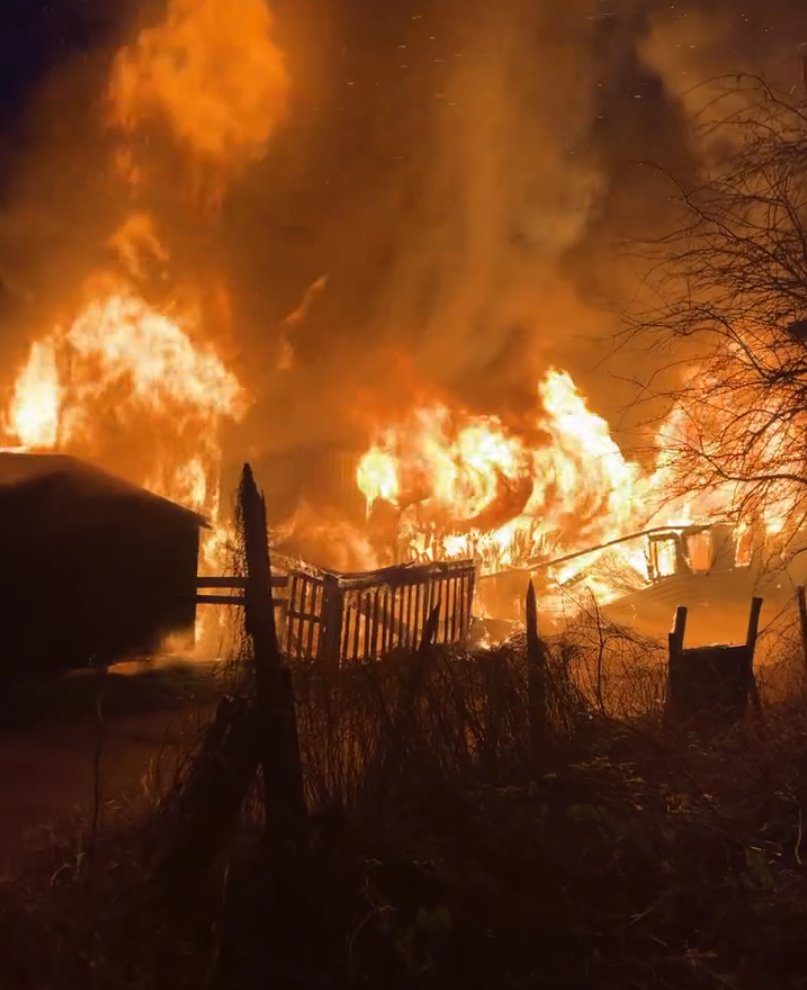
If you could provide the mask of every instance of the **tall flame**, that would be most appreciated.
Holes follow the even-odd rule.
[[[393,454],[375,445],[362,457],[357,470],[357,483],[367,502],[368,515],[377,499],[383,499],[393,504],[397,503],[400,490],[400,483],[398,475],[398,464]]]
[[[123,473],[161,493],[206,512],[214,512],[220,456],[220,429],[226,419],[238,419],[246,409],[246,396],[236,377],[226,368],[211,345],[194,342],[190,332],[191,316],[169,316],[150,305],[128,288],[124,287],[92,299],[71,324],[56,329],[49,337],[32,345],[28,360],[17,379],[9,416],[11,434],[24,446],[65,450],[121,465]]]
[[[55,447],[58,438],[61,391],[56,360],[56,349],[52,337],[32,343],[27,363],[16,381],[9,417],[12,432],[24,447]]]
[[[657,432],[655,463],[646,470],[626,457],[611,435],[607,421],[591,410],[568,373],[550,368],[538,385],[535,418],[520,429],[507,428],[498,417],[474,415],[440,404],[413,409],[403,421],[383,428],[360,462],[356,479],[372,518],[377,503],[390,502],[398,512],[378,515],[397,526],[397,556],[404,558],[475,557],[484,571],[494,572],[511,565],[527,566],[614,541],[650,524],[675,529],[732,518],[738,504],[751,505],[738,482],[710,485],[686,472],[692,470],[691,451],[696,443],[721,444],[721,411],[673,408]],[[605,551],[599,549],[551,569],[557,586],[574,583],[586,572],[585,585],[604,602],[650,578],[644,545],[627,541]],[[787,528],[788,492],[779,488],[755,509],[753,521],[741,520],[736,531],[738,561],[758,525],[771,537]],[[694,535],[688,542],[692,567],[703,567],[709,551]],[[656,570],[673,573],[672,544],[660,544]],[[765,452],[775,459],[777,450]]]
[[[231,171],[262,157],[271,136],[286,116],[289,82],[284,56],[272,39],[272,16],[263,0],[170,0],[163,24],[143,29],[134,43],[120,50],[114,62],[109,89],[111,123],[129,133],[156,121],[167,124],[179,146],[186,148],[194,159]],[[131,157],[124,155],[126,170],[133,174]]]
[[[560,550],[613,539],[637,519],[642,507],[640,466],[626,459],[611,435],[607,422],[591,410],[567,373],[550,368],[538,386],[535,418],[520,431],[506,426],[499,417],[468,414],[439,403],[414,409],[401,423],[384,430],[358,464],[357,482],[367,501],[369,514],[381,499],[401,509],[400,535],[405,543],[400,555],[418,558],[474,556],[489,570],[544,558],[548,548]]]
[[[86,457],[158,493],[185,504],[206,515],[214,526],[203,539],[202,567],[219,570],[227,566],[228,532],[218,513],[223,428],[229,422],[239,420],[247,409],[247,394],[211,340],[211,328],[228,323],[230,299],[222,285],[217,298],[186,283],[180,288],[195,304],[181,303],[178,285],[169,302],[146,301],[158,296],[163,301],[171,287],[173,252],[162,242],[151,206],[166,200],[165,173],[158,198],[152,182],[164,167],[166,149],[173,144],[206,205],[217,205],[229,183],[251,162],[261,159],[287,112],[290,83],[284,55],[273,39],[273,19],[264,0],[167,0],[161,21],[144,29],[115,55],[107,87],[106,122],[117,137],[109,153],[117,174],[129,184],[134,206],[105,243],[115,260],[114,271],[91,273],[83,285],[81,306],[64,322],[36,338],[15,382],[9,407],[0,417],[1,441],[28,448],[51,449]],[[158,133],[169,141],[153,141]]]
[[[532,500],[532,509],[550,513],[551,523],[557,526],[562,515],[566,517],[562,532],[576,532],[576,538],[595,542],[607,540],[621,534],[626,526],[636,521],[639,512],[637,484],[642,476],[639,465],[626,459],[621,449],[611,436],[608,422],[590,409],[568,373],[551,369],[538,387],[544,412],[537,423],[549,436],[550,442],[535,452],[533,466],[536,478],[543,479],[540,488],[540,502]]]

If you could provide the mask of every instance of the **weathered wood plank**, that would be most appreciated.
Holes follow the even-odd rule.
[[[242,595],[210,595],[202,594],[194,596],[194,600],[197,605],[227,605],[244,607],[245,602],[245,597]],[[272,604],[277,607],[281,607],[286,605],[286,599],[282,598],[272,598]]]
[[[255,671],[255,706],[259,735],[256,740],[263,769],[264,808],[269,845],[276,862],[280,863],[290,851],[301,848],[306,839],[307,818],[294,698],[290,672],[279,649],[274,610],[271,605],[271,567],[264,499],[255,482],[251,467],[245,464],[238,495],[242,522],[247,570],[247,585],[245,590],[246,628],[252,640]]]
[[[245,577],[230,576],[207,576],[201,575],[196,577],[196,589],[202,589],[209,588],[242,589],[246,588],[247,580]],[[288,575],[272,575],[270,579],[270,587],[275,588],[286,588],[289,584],[289,579]]]

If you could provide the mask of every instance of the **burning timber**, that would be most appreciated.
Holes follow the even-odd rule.
[[[422,642],[429,619],[435,623],[430,640],[436,644],[458,644],[466,640],[471,622],[476,574],[473,560],[462,560],[421,565],[407,564],[362,573],[342,574],[301,566],[291,568],[287,574],[272,573],[268,586],[281,591],[272,599],[277,612],[278,636],[286,655],[292,660],[319,660],[335,664],[378,659],[398,650],[411,650]],[[198,577],[197,589],[227,589],[227,594],[200,594],[195,601],[201,605],[245,605],[244,594],[232,594],[233,590],[245,590],[248,584],[243,577]]]
[[[479,577],[479,605],[484,613],[504,619],[521,618],[513,613],[512,603],[519,601],[525,582],[530,578],[552,591],[546,597],[545,621],[550,621],[559,607],[591,604],[579,599],[580,587],[585,587],[587,574],[585,566],[567,584],[548,582],[547,574],[571,561],[596,560],[618,544],[632,543],[641,545],[648,577],[638,588],[629,588],[604,603],[601,610],[612,620],[658,637],[668,631],[670,614],[679,605],[689,609],[690,624],[697,637],[712,642],[717,635],[734,636],[740,627],[749,598],[760,594],[772,603],[790,601],[794,588],[804,584],[807,577],[807,560],[800,550],[805,540],[795,533],[772,536],[719,523],[678,526],[659,526],[527,566]]]
[[[4,640],[3,670],[33,675],[154,652],[168,633],[192,632],[195,615],[194,597],[200,529],[206,522],[200,515],[68,455],[0,453],[0,538],[4,564],[0,578],[0,609]]]

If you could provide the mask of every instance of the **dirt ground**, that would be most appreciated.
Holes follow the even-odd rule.
[[[75,830],[77,836],[88,827],[94,803],[96,756],[101,738],[99,780],[103,814],[113,813],[116,807],[168,786],[179,761],[194,741],[211,710],[213,689],[204,671],[175,669],[114,675],[103,688],[101,723],[97,716],[98,680],[78,675],[4,699],[5,715],[11,707],[17,718],[4,720],[0,733],[0,873],[8,875],[20,855],[48,844],[54,831]]]

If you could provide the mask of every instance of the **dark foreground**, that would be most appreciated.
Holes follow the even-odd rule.
[[[337,699],[330,683],[327,696],[340,707],[320,720],[323,698],[313,675],[299,686],[301,735],[314,810],[310,853],[280,866],[265,861],[259,823],[248,810],[216,866],[182,890],[150,880],[147,867],[162,825],[154,810],[118,808],[92,847],[57,842],[24,863],[0,890],[0,951],[4,988],[288,987],[671,988],[807,987],[807,854],[802,811],[807,805],[807,705],[799,695],[767,706],[764,726],[752,719],[731,728],[691,731],[664,725],[657,711],[619,719],[570,689],[556,668],[553,737],[544,767],[529,766],[518,719],[520,659],[517,651],[483,660],[434,664],[428,696],[396,773],[381,790],[362,787],[354,742],[379,730],[370,696],[389,699],[390,679],[366,668]],[[334,722],[336,735],[327,740],[324,725]]]
[[[16,861],[28,850],[47,847],[58,836],[74,833],[78,842],[98,798],[104,814],[142,803],[174,773],[178,760],[209,715],[211,705],[219,690],[214,666],[178,662],[158,665],[125,665],[114,669],[106,676],[89,671],[75,672],[47,682],[5,684],[0,699],[0,876],[13,875]]]

